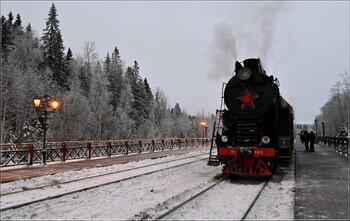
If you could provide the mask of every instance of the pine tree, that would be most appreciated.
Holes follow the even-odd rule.
[[[107,76],[109,73],[109,69],[111,61],[109,54],[109,52],[107,52],[106,58],[104,64],[104,70],[106,74],[107,72]]]
[[[10,12],[8,16],[9,17],[8,21],[3,15],[1,18],[1,52],[2,60],[5,61],[7,60],[7,57],[10,51],[13,47],[12,38],[13,40],[12,31],[12,22],[13,17],[12,16],[12,12]],[[11,17],[12,19],[10,19]]]
[[[42,39],[45,59],[46,65],[52,70],[53,74],[53,80],[62,88],[68,89],[67,82],[67,77],[68,79],[66,68],[66,64],[65,59],[63,42],[60,29],[59,28],[59,21],[57,18],[58,15],[54,4],[52,4],[48,16],[46,23],[46,28],[42,31],[44,31]]]
[[[90,88],[90,81],[88,69],[86,64],[83,64],[85,65],[79,67],[79,74],[78,74],[80,82],[80,86],[83,93],[83,96],[84,94],[86,98],[87,97],[89,96]]]
[[[71,90],[71,84],[72,82],[67,79],[71,79],[71,76],[73,73],[72,69],[71,71],[72,66],[71,64],[73,60],[73,54],[70,48],[68,48],[67,54],[65,58],[66,66],[67,85],[68,85],[67,89],[70,90]]]
[[[20,15],[21,14],[17,14],[16,19],[13,25],[13,31],[19,32],[18,33],[18,34],[22,34],[23,32],[22,21]]]
[[[156,121],[155,108],[155,103],[151,89],[146,78],[145,78],[143,82],[145,96],[143,100],[144,106],[145,117],[144,118],[144,122],[140,127],[140,132],[142,137],[145,138],[153,138],[155,137],[157,133],[157,129],[155,121]]]
[[[8,20],[11,25],[13,24],[13,15],[11,10],[8,15]]]
[[[145,78],[144,81],[145,88],[146,98],[148,102],[152,101],[153,99],[153,95],[150,87],[148,83],[147,78]]]
[[[66,57],[66,61],[68,62],[73,59],[73,54],[70,48],[69,47],[67,53]]]
[[[26,28],[26,32],[28,33],[32,32],[32,28],[30,22]]]
[[[111,98],[110,102],[113,107],[114,112],[116,110],[120,103],[121,91],[123,79],[123,69],[122,62],[120,56],[119,51],[117,47],[115,47],[114,51],[112,54],[112,58],[107,57],[105,63],[105,68],[109,82],[109,87],[108,87]]]
[[[154,119],[154,114],[153,115],[154,107],[154,100],[152,92],[150,87],[146,78],[145,78],[143,83],[144,87],[145,96],[144,99],[144,103],[146,104],[145,109],[145,117],[146,119],[150,119],[150,118]],[[151,116],[152,114],[153,116]]]
[[[130,83],[133,96],[132,109],[132,113],[130,113],[130,117],[134,120],[135,130],[137,131],[137,135],[144,138],[150,136],[150,134],[146,127],[143,125],[147,125],[149,129],[150,128],[154,128],[154,120],[155,122],[154,109],[153,96],[147,81],[142,80],[139,74],[139,66],[136,60],[133,67],[128,67],[126,75],[128,78]],[[155,134],[155,129],[152,133]]]

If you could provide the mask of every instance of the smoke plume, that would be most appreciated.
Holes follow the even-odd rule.
[[[233,72],[233,60],[237,60],[236,51],[236,39],[233,33],[233,28],[229,25],[224,22],[215,26],[214,31],[214,37],[213,41],[209,46],[209,52],[208,57],[210,66],[207,75],[209,79],[213,79],[217,78],[217,75],[226,75]]]
[[[274,51],[275,32],[276,32],[275,24],[278,20],[278,17],[285,7],[284,2],[272,2],[268,3],[264,2],[249,2],[246,4],[240,4],[238,8],[235,7],[232,14],[232,23],[222,22],[218,24],[213,28],[214,34],[212,42],[208,45],[208,62],[207,77],[212,80],[219,80],[226,79],[231,76],[234,71],[234,64],[236,60],[240,61],[249,58],[257,57],[266,62],[267,62]],[[249,16],[247,16],[247,12],[249,12]]]

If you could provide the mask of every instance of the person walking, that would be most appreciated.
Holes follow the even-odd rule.
[[[310,147],[310,152],[314,152],[314,143],[316,138],[315,135],[313,131],[311,131],[309,135]]]
[[[305,151],[309,151],[309,134],[305,129],[304,134],[304,139],[305,147]]]

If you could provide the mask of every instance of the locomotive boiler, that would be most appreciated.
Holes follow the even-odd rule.
[[[288,166],[291,162],[292,158],[294,134],[293,133],[293,107],[280,95],[278,79],[272,76],[268,76],[262,66],[260,59],[252,58],[244,60],[241,64],[238,60],[235,64],[235,74],[228,82],[223,84],[221,106],[216,112],[216,119],[214,125],[211,143],[210,155],[208,165],[215,166],[223,164],[223,174],[231,174],[239,176],[260,176],[262,177],[271,176],[276,168],[280,166]]]

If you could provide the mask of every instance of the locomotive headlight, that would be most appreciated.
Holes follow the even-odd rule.
[[[249,68],[245,67],[243,68],[241,68],[238,72],[238,76],[242,81],[247,80],[250,78],[251,74],[251,70]]]
[[[267,136],[263,136],[261,139],[261,140],[263,144],[267,144],[270,143],[270,138]]]
[[[228,137],[224,135],[221,137],[222,142],[226,142],[225,143],[228,141]]]

